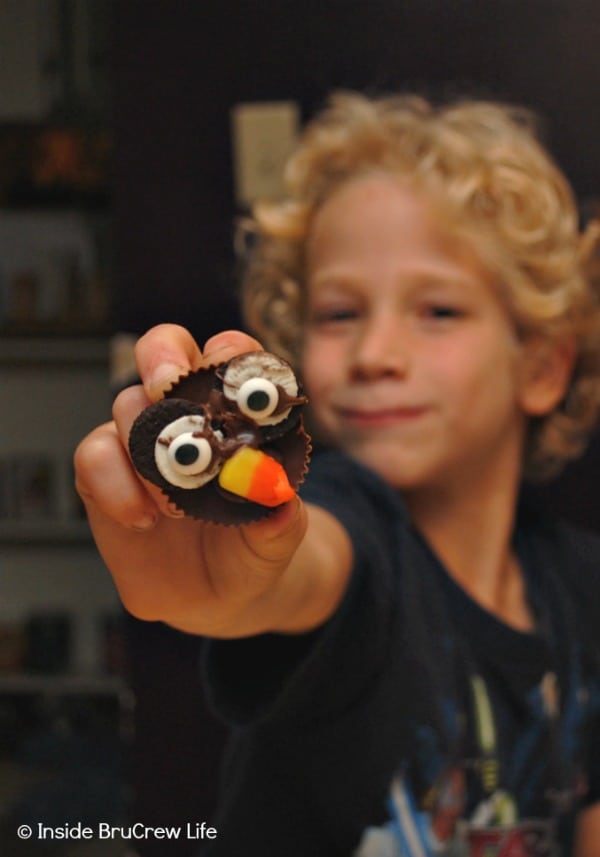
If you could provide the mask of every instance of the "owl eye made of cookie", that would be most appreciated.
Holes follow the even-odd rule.
[[[253,420],[260,426],[271,426],[283,422],[290,414],[295,405],[303,403],[305,399],[298,396],[299,392],[298,384],[293,371],[289,364],[272,354],[262,351],[243,354],[228,361],[222,376],[223,392],[226,399],[236,404],[241,414]]]
[[[169,484],[189,490],[200,487],[213,479],[219,469],[220,459],[214,453],[211,445],[205,434],[207,421],[204,416],[196,414],[182,416],[165,426],[156,439],[154,454],[158,471]],[[213,435],[222,441],[222,437],[217,430]]]

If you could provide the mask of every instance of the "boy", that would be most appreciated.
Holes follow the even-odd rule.
[[[95,431],[76,452],[78,483],[100,549],[130,611],[212,639],[205,655],[206,680],[214,703],[235,729],[226,765],[218,836],[206,854],[302,857],[392,857],[435,854],[600,856],[599,670],[596,632],[589,607],[600,593],[598,540],[546,522],[520,498],[521,475],[549,473],[579,450],[596,417],[598,402],[598,305],[583,272],[581,242],[569,187],[518,115],[488,103],[466,103],[436,110],[420,99],[370,99],[345,93],[311,124],[288,171],[290,200],[256,210],[256,241],[245,284],[246,313],[260,339],[300,367],[317,436],[333,449],[316,455],[303,494],[268,520],[234,530],[179,519],[158,492],[135,477],[124,449],[134,416],[181,374],[259,345],[244,334],[229,331],[207,341],[203,353],[180,327],[159,326],[140,340],[136,354],[144,386],[126,391],[115,401],[114,422]]]

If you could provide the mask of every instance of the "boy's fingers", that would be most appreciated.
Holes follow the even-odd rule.
[[[180,376],[203,367],[223,362],[240,353],[263,348],[255,339],[240,331],[233,330],[220,333],[212,337],[206,342],[203,354],[189,331],[179,325],[163,324],[153,328],[141,337],[136,344],[136,357],[138,368],[147,397],[151,402],[158,401]]]
[[[120,439],[124,447],[128,449],[128,440],[132,425],[138,416],[147,406],[151,404],[142,385],[136,385],[127,388],[118,394],[113,402],[112,413]]]
[[[77,448],[74,459],[77,491],[85,505],[91,520],[100,516],[108,518],[124,527],[142,530],[152,529],[158,518],[158,507],[135,474],[114,423],[107,423],[93,431]]]
[[[136,342],[135,352],[138,369],[147,396],[150,401],[157,401],[180,376],[196,369],[201,365],[201,351],[189,331],[179,325],[169,324],[162,324],[151,329]]]
[[[215,335],[207,340],[204,346],[203,352],[202,365],[206,367],[224,362],[239,354],[249,351],[262,350],[262,345],[254,338],[240,331],[234,330],[228,330]]]

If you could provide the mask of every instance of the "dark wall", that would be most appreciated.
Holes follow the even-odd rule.
[[[159,320],[184,322],[202,337],[237,320],[233,298],[232,223],[235,214],[230,161],[229,108],[238,101],[296,99],[306,116],[314,111],[332,88],[416,89],[435,96],[464,92],[513,100],[536,107],[547,120],[547,140],[583,197],[600,189],[599,138],[600,52],[596,46],[600,25],[600,4],[592,0],[291,0],[121,0],[115,6],[115,120],[117,141],[115,193],[118,277],[115,310],[117,326],[138,331]]]

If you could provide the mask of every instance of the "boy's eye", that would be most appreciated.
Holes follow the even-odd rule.
[[[354,320],[358,314],[357,310],[350,308],[331,308],[333,309],[316,310],[313,314],[312,318],[313,322],[318,325],[321,324],[336,323]]]
[[[424,315],[428,318],[439,320],[451,319],[459,317],[464,313],[457,307],[439,304],[441,305],[432,305],[427,307],[424,312]]]

